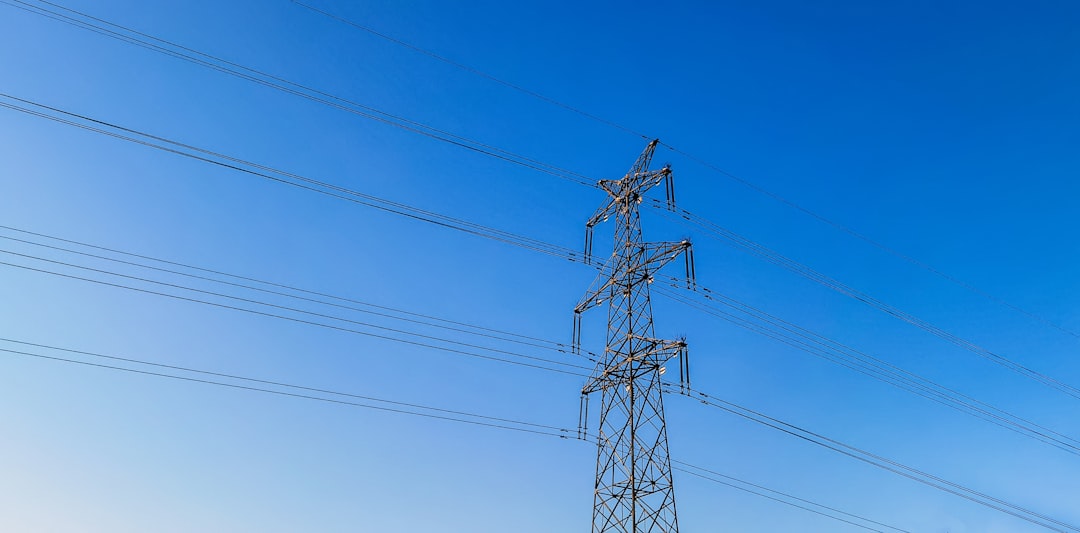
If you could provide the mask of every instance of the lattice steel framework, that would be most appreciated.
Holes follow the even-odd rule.
[[[667,166],[655,171],[648,170],[658,140],[649,144],[622,180],[601,180],[598,185],[610,195],[610,201],[589,219],[586,225],[585,257],[591,256],[593,226],[615,217],[614,250],[593,285],[575,309],[574,346],[580,346],[581,314],[590,308],[608,304],[608,324],[605,350],[589,380],[582,389],[582,434],[587,436],[588,396],[596,392],[601,392],[601,410],[597,435],[598,450],[592,532],[646,533],[677,532],[678,527],[662,395],[662,380],[668,362],[678,357],[680,384],[686,386],[689,376],[685,341],[655,339],[649,287],[657,270],[681,256],[685,259],[688,283],[693,283],[692,247],[688,241],[651,243],[643,242],[639,209],[645,192],[664,182],[669,208],[674,206],[671,169]]]

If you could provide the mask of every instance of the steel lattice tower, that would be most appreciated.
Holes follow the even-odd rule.
[[[608,324],[605,349],[592,375],[582,390],[582,434],[586,435],[588,395],[600,391],[602,403],[597,436],[598,450],[594,498],[592,533],[645,533],[678,532],[678,527],[662,395],[662,377],[669,361],[678,357],[681,386],[689,376],[684,340],[662,340],[655,338],[649,287],[655,271],[682,255],[686,261],[688,282],[692,283],[692,254],[689,241],[650,243],[643,242],[639,209],[645,193],[654,186],[665,183],[669,208],[673,206],[671,169],[667,167],[654,171],[647,170],[658,142],[654,140],[647,147],[627,174],[621,180],[601,180],[598,185],[610,195],[610,201],[590,218],[586,225],[586,257],[590,257],[593,226],[615,217],[614,250],[593,285],[575,309],[574,345],[579,346],[581,312],[608,303]]]

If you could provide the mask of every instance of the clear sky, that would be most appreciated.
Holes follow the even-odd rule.
[[[664,142],[654,162],[673,165],[679,206],[989,351],[1068,385],[1080,386],[1076,203],[1080,193],[1080,4],[1066,1],[992,2],[479,2],[310,0],[314,6]],[[589,443],[6,353],[0,355],[0,530],[62,532],[221,531],[526,532],[587,531],[596,448]],[[596,273],[586,266],[0,107],[0,225],[542,339],[570,341],[573,308]],[[573,364],[589,364],[571,355],[50,249],[10,238],[117,256],[0,228],[0,323],[2,338],[573,429],[583,378],[372,337],[343,329],[403,337],[356,321]],[[597,190],[18,9],[0,2],[0,92],[387,199],[573,249],[582,244],[584,222],[607,198]],[[647,141],[283,0],[62,1],[65,7],[361,104],[595,179],[621,177]],[[1080,524],[1080,456],[943,406],[655,294],[657,335],[688,337],[696,389],[1072,524]],[[1080,399],[1034,382],[884,312],[804,278],[645,206],[647,240],[693,239],[700,284],[1069,438],[1080,438]],[[666,396],[672,458],[913,532],[1017,532],[1046,530],[683,397]],[[679,518],[683,531],[861,531],[854,527],[676,471]],[[713,165],[993,296],[988,298],[745,186],[697,161]],[[200,375],[1,341],[1,349],[203,379]],[[584,317],[586,350],[602,350],[604,311]],[[217,303],[210,305],[30,270],[21,266]],[[225,305],[337,326],[331,328],[230,309]],[[611,249],[611,225],[601,225],[596,252]],[[425,342],[509,359],[515,356],[432,341]]]

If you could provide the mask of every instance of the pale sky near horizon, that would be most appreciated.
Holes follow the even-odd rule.
[[[587,531],[590,518],[596,446],[576,440],[73,363],[78,361],[359,403],[382,399],[510,420],[474,419],[548,433],[577,427],[580,393],[584,360],[534,345],[570,341],[573,308],[596,272],[573,262],[4,108],[0,108],[0,340],[0,526],[1,531],[81,532],[204,531],[540,532]],[[1049,379],[1080,388],[1077,210],[1080,132],[1080,5],[1069,2],[828,2],[762,1],[645,3],[371,1],[311,0],[311,5],[662,142],[653,165],[672,164],[678,206]],[[620,177],[648,140],[311,11],[290,1],[2,0],[0,7],[0,105],[31,106],[18,98],[495,229],[579,251],[587,218],[607,200],[601,191],[34,14],[11,5],[66,8],[591,179]],[[1080,525],[1080,456],[962,413],[655,294],[656,335],[688,338],[696,389],[1071,524]],[[699,284],[1016,416],[1079,447],[1080,399],[1046,386],[872,307],[763,260],[645,205],[647,240],[693,240]],[[909,531],[969,533],[1047,530],[685,398],[665,396],[672,458]],[[682,531],[827,532],[864,530],[678,471],[674,473]],[[49,236],[286,285],[459,323],[475,335],[346,309],[401,314],[335,299],[328,305],[59,250],[120,257]],[[275,382],[262,384],[14,343],[19,341]],[[585,316],[585,349],[603,350],[604,309]],[[459,351],[572,370],[564,374],[463,354]],[[595,251],[603,256],[612,246],[610,224],[597,227]],[[525,344],[505,341],[506,332],[528,336]]]

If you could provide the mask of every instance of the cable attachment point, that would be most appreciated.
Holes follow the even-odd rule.
[[[579,413],[578,436],[578,440],[586,440],[588,436],[588,430],[587,426],[588,420],[588,395],[583,393],[580,398],[579,403]]]
[[[680,391],[684,394],[688,394],[690,389],[690,382],[689,351],[685,339],[680,340],[676,356],[679,360],[679,377]]]
[[[589,224],[586,227],[585,237],[584,256],[584,262],[588,265],[592,263],[592,255],[593,233],[593,225]]]
[[[685,265],[686,271],[687,289],[696,291],[697,288],[696,283],[696,277],[694,257],[692,244],[688,241],[684,241],[686,245],[684,252]]]
[[[666,197],[666,206],[669,211],[675,211],[675,199],[673,173],[670,170],[670,165],[664,167],[664,177]]]
[[[580,355],[581,353],[581,325],[582,315],[580,311],[576,310],[574,312],[571,350],[573,354]]]

